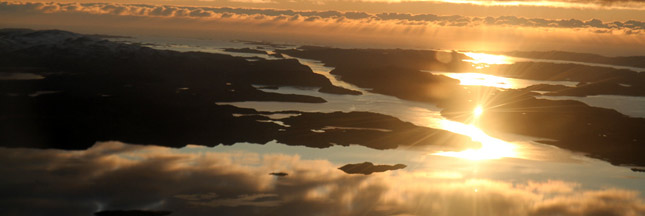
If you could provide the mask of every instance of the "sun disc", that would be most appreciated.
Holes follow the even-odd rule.
[[[482,106],[477,106],[473,111],[474,117],[477,118],[481,116],[483,114],[484,110],[483,110]]]

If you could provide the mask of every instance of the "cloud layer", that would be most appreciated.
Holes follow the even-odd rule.
[[[442,16],[431,14],[385,13],[374,14],[362,12],[321,11],[303,11],[268,9],[197,7],[139,4],[87,3],[66,3],[16,2],[0,2],[0,11],[14,13],[64,13],[125,16],[177,18],[184,18],[208,20],[213,20],[221,22],[250,22],[266,24],[282,25],[290,23],[306,23],[349,24],[377,25],[381,24],[407,26],[431,26],[481,27],[485,26],[537,28],[549,29],[553,28],[568,29],[586,29],[598,33],[610,33],[616,31],[628,34],[641,34],[645,29],[645,22],[635,20],[608,22],[596,19],[587,20],[569,19],[555,19],[527,18],[512,16],[488,17]]]
[[[129,145],[117,142],[105,142],[83,151],[74,151],[0,148],[0,174],[5,177],[0,179],[2,215],[86,215],[98,210],[130,209],[169,210],[178,215],[209,215],[214,212],[227,215],[281,215],[297,212],[307,215],[519,215],[537,216],[542,215],[645,215],[645,203],[635,191],[617,189],[585,190],[577,183],[558,181],[511,183],[482,179],[446,178],[429,175],[423,175],[422,171],[399,170],[367,176],[346,174],[337,169],[338,165],[325,160],[302,160],[297,155],[207,152],[205,147],[190,146],[180,150],[161,147]],[[278,171],[288,173],[285,177],[272,176],[268,173]]]
[[[640,10],[645,9],[645,1],[641,0],[549,0],[545,1],[533,0],[428,0],[434,2],[440,2],[462,4],[469,4],[487,6],[531,6],[548,7],[571,8],[588,8],[597,9],[601,8],[620,9],[635,9]]]

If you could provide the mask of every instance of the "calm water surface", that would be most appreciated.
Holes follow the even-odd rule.
[[[59,170],[56,181],[62,182],[73,179],[106,188],[129,187],[136,177],[146,176],[158,180],[149,183],[149,188],[130,188],[138,194],[125,202],[132,208],[144,208],[172,207],[173,211],[190,215],[215,209],[232,210],[237,213],[252,209],[273,209],[300,209],[304,213],[320,208],[331,209],[333,215],[350,215],[382,212],[387,215],[409,212],[422,215],[534,215],[564,205],[584,209],[598,202],[609,200],[620,205],[643,207],[641,194],[645,193],[645,173],[633,172],[629,168],[615,166],[583,155],[536,142],[537,138],[506,134],[488,135],[475,126],[448,120],[441,116],[438,108],[431,104],[407,101],[394,97],[376,94],[348,83],[329,73],[332,69],[315,60],[297,59],[316,73],[324,75],[335,85],[361,91],[363,95],[337,95],[321,93],[312,88],[282,87],[268,92],[310,95],[324,98],[329,102],[320,104],[273,102],[247,102],[221,103],[264,111],[297,110],[307,112],[366,111],[390,115],[416,125],[446,130],[468,136],[482,144],[482,148],[453,153],[439,147],[415,148],[403,147],[387,150],[378,150],[356,145],[338,146],[322,149],[284,145],[274,141],[264,144],[239,143],[229,146],[208,147],[193,145],[177,149],[153,146],[132,145],[119,142],[100,142],[88,150],[74,151],[26,149],[0,149],[7,155],[33,155],[25,158],[14,158],[18,163],[36,165],[31,168],[12,172],[18,176],[37,179],[49,174],[48,170]],[[271,58],[267,55],[225,52],[223,48],[258,47],[240,43],[204,40],[191,40],[145,39],[154,43],[150,47],[183,51],[198,51],[229,54],[237,56]],[[473,73],[460,74],[442,72],[438,73],[460,80],[463,85],[486,85],[501,88],[520,88],[543,82],[487,76],[475,72],[480,64],[512,63],[515,59],[511,58],[511,62],[482,59],[473,69]],[[553,97],[548,99],[576,99],[594,106],[612,108],[629,115],[642,117],[644,99],[607,96],[585,98]],[[407,168],[367,176],[347,174],[336,168],[349,163],[360,163],[367,161],[377,164],[406,164]],[[118,192],[106,191],[80,191],[75,195],[94,202],[86,207],[95,210],[107,209],[118,203]],[[47,190],[70,189],[80,186],[60,183]],[[287,173],[283,178],[268,174],[278,172]],[[277,123],[286,116],[272,116]]]
[[[305,65],[309,66],[314,72],[325,76],[335,85],[350,89],[362,91],[363,95],[337,95],[321,93],[313,89],[290,87],[282,87],[276,90],[263,90],[269,92],[310,95],[324,98],[328,103],[318,104],[274,102],[247,102],[225,103],[241,107],[265,111],[295,110],[308,112],[365,111],[390,115],[417,125],[445,130],[470,136],[476,141],[482,142],[484,151],[470,150],[463,152],[447,152],[431,147],[424,151],[401,148],[393,150],[375,150],[360,146],[334,147],[327,149],[311,149],[304,147],[296,147],[273,143],[266,145],[241,144],[228,147],[214,147],[223,149],[260,152],[288,152],[307,158],[328,160],[336,164],[367,161],[386,164],[403,163],[408,165],[405,171],[411,171],[425,167],[427,172],[452,173],[453,176],[469,176],[464,173],[454,171],[456,167],[444,165],[445,163],[458,164],[466,169],[476,167],[493,173],[477,172],[479,176],[470,176],[474,178],[493,178],[497,180],[528,181],[560,180],[580,183],[581,187],[599,188],[610,187],[627,188],[645,192],[645,184],[639,183],[645,175],[633,172],[626,168],[613,166],[603,161],[588,158],[583,155],[536,142],[537,138],[508,134],[495,134],[499,137],[491,137],[474,126],[448,120],[441,116],[438,108],[430,104],[403,100],[393,97],[374,93],[342,81],[339,77],[329,73],[333,68],[324,66],[320,61],[307,59],[295,58]],[[458,79],[465,85],[484,85],[502,88],[522,88],[536,84],[558,84],[575,87],[576,82],[556,81],[536,81],[493,76],[477,73],[477,66],[483,64],[511,64],[515,62],[526,61],[562,63],[571,63],[595,66],[599,65],[578,62],[532,59],[493,55],[475,55],[465,53],[475,59],[473,73],[432,72]],[[222,48],[258,48],[255,46],[232,42],[212,43],[201,41],[198,47],[187,45],[178,47],[171,45],[165,48],[181,51],[200,51],[220,53],[243,57],[260,57],[270,59],[274,57],[261,54],[226,52]],[[622,106],[606,100],[592,102],[580,100],[593,106],[612,108],[621,107],[631,107],[627,113],[634,113],[645,104],[641,97],[633,97],[628,103],[632,106]],[[574,99],[577,97],[552,97],[549,99]],[[587,169],[594,169],[594,172],[579,172]],[[601,98],[611,98],[614,96],[597,96]],[[487,150],[487,144],[496,149]],[[485,164],[492,165],[494,169],[487,168]],[[484,80],[478,84],[474,80]],[[272,48],[264,46],[268,51]],[[350,158],[362,158],[354,160]]]

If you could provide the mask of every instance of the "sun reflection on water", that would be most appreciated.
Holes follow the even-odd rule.
[[[454,79],[458,79],[460,81],[460,85],[469,86],[485,86],[501,88],[508,89],[514,88],[518,88],[520,85],[513,80],[508,78],[491,75],[478,73],[445,73],[433,72],[436,74],[447,76]]]
[[[514,63],[509,57],[501,55],[496,55],[483,53],[465,52],[463,54],[473,59],[471,60],[464,60],[462,61],[470,62],[474,64],[488,64],[486,65],[495,64],[510,64]]]
[[[472,140],[481,143],[481,148],[477,149],[469,149],[458,152],[439,152],[432,154],[435,155],[446,156],[466,159],[471,160],[475,160],[498,159],[508,157],[517,157],[516,148],[514,144],[490,136],[484,132],[474,124],[485,111],[481,105],[475,107],[472,112],[473,118],[473,124],[466,124],[454,121],[443,119],[439,120],[439,127],[445,130],[471,137]]]
[[[443,119],[439,121],[440,128],[459,134],[465,135],[471,137],[473,141],[480,142],[482,147],[478,149],[469,149],[458,152],[442,152],[432,153],[436,155],[454,157],[472,160],[478,160],[497,159],[509,157],[517,157],[517,153],[515,149],[515,145],[511,143],[490,136],[474,125],[457,122]]]

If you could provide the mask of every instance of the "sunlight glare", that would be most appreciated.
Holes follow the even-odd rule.
[[[469,86],[485,86],[501,88],[508,89],[516,87],[513,81],[508,78],[490,75],[478,73],[436,73],[456,79],[460,80],[460,85]]]
[[[477,106],[473,111],[474,117],[477,118],[481,116],[483,114],[484,110],[483,110],[482,106]]]
[[[469,62],[470,62],[474,64],[483,64],[487,65],[496,64],[510,64],[514,63],[509,57],[501,55],[497,55],[482,53],[464,52],[463,54],[473,59],[474,60],[464,60],[462,61]]]
[[[480,149],[469,149],[458,152],[439,152],[431,154],[436,155],[460,158],[471,160],[479,160],[498,159],[508,157],[516,157],[517,155],[514,144],[506,142],[502,140],[491,137],[485,133],[480,129],[473,125],[469,125],[458,122],[447,120],[440,120],[441,128],[453,132],[471,137],[473,141],[480,142],[482,146]]]

